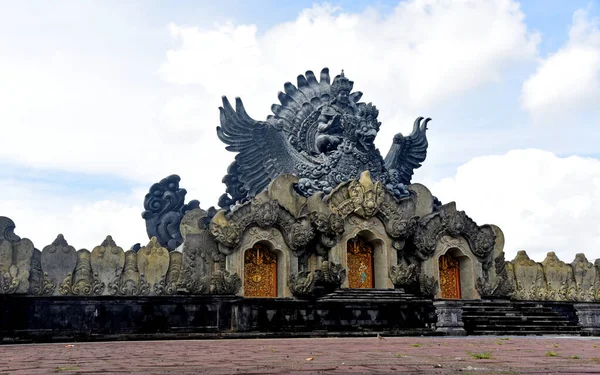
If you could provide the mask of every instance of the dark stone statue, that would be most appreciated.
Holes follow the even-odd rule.
[[[359,102],[362,92],[352,92],[353,83],[342,73],[334,78],[331,85],[329,71],[326,67],[321,72],[319,82],[311,70],[297,77],[297,87],[288,82],[278,96],[280,103],[272,106],[273,115],[268,116],[266,121],[254,121],[246,112],[241,99],[236,98],[235,110],[225,96],[220,111],[220,125],[217,129],[218,137],[227,145],[226,149],[238,153],[223,179],[227,187],[225,192],[219,200],[219,205],[225,208],[243,202],[259,193],[278,175],[286,173],[292,174],[300,178],[296,188],[301,195],[309,196],[319,191],[328,193],[339,184],[359,176],[361,172],[368,170],[374,179],[381,182],[398,198],[407,197],[409,193],[405,186],[409,184],[414,171],[426,158],[428,144],[426,136],[427,124],[430,120],[419,117],[415,122],[413,132],[406,137],[398,133],[394,138],[392,147],[384,160],[373,143],[381,124],[378,120],[378,111],[374,104]]]
[[[171,175],[152,185],[149,192],[145,197],[144,202],[145,211],[141,215],[146,221],[146,227],[149,238],[156,237],[161,245],[167,249],[172,250],[179,246],[183,241],[180,230],[180,224],[185,213],[195,208],[199,208],[199,201],[195,200],[190,201],[188,204],[184,204],[185,198],[187,191],[179,186],[180,177],[177,175]],[[135,248],[136,244],[132,249],[138,251]]]

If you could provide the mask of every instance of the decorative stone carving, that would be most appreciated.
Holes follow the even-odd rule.
[[[334,263],[329,261],[323,261],[321,265],[321,269],[323,277],[323,282],[326,286],[330,286],[334,289],[339,288],[345,280],[346,276],[346,270],[339,264]]]
[[[591,302],[595,300],[595,290],[594,285],[596,278],[596,271],[594,265],[588,261],[584,254],[577,253],[574,260],[571,264],[573,271],[576,290],[576,297],[577,301],[586,302]]]
[[[144,202],[145,211],[141,214],[146,222],[146,227],[149,238],[156,237],[161,246],[163,246],[170,250],[174,250],[183,242],[180,231],[180,223],[186,212],[199,207],[199,202],[196,200],[191,201],[187,204],[184,204],[185,198],[187,191],[179,187],[180,177],[176,175],[171,175],[152,185],[149,192],[145,197]]]
[[[41,255],[41,263],[44,274],[44,285],[43,289],[44,295],[58,295],[62,294],[59,287],[67,277],[72,276],[77,262],[77,253],[74,247],[69,245],[61,233],[59,234],[52,244],[43,248]],[[54,286],[51,289],[48,283],[50,283]]]
[[[210,292],[212,270],[215,264],[220,269],[225,270],[225,255],[218,251],[218,246],[208,229],[209,222],[216,212],[205,211],[201,209],[193,209],[187,213],[182,220],[180,228],[184,241],[183,246],[182,273],[179,287],[189,293],[196,294],[202,294]]]
[[[176,294],[180,287],[182,283],[183,279],[183,254],[179,252],[175,251],[168,254],[170,258],[169,266],[166,277],[166,283],[165,294],[171,295]]]
[[[290,275],[288,282],[288,286],[293,295],[300,297],[305,296],[310,296],[314,294],[317,282],[323,280],[323,275],[320,269],[313,271],[302,271],[295,274]]]
[[[346,271],[340,264],[336,264],[326,260],[321,262],[321,268],[313,271],[302,271],[291,275],[289,280],[288,285],[293,295],[300,297],[315,296],[317,295],[317,286],[319,291],[326,293],[330,292],[340,287],[346,278]]]
[[[125,254],[122,248],[116,245],[111,236],[107,236],[105,240],[101,244],[93,249],[91,255],[91,264],[95,280],[104,286],[100,289],[96,289],[94,294],[101,295],[110,295],[107,285],[122,274],[125,261]]]
[[[73,275],[69,274],[59,286],[59,291],[61,295],[70,295],[81,296],[100,295],[105,288],[105,284],[98,280],[92,272],[91,259],[91,252],[85,249],[77,250],[77,262]]]
[[[229,294],[233,295],[237,293],[241,287],[242,283],[241,279],[238,275],[234,273],[232,274],[225,270],[218,270],[213,273],[211,279],[210,294]]]
[[[260,228],[275,227],[282,233],[287,246],[293,251],[296,256],[301,256],[305,251],[307,246],[315,236],[315,231],[309,217],[305,215],[296,217],[275,200],[271,200],[269,190],[255,198],[237,207],[236,210],[228,213],[223,210],[217,212],[210,222],[210,230],[215,239],[220,245],[219,250],[227,255],[232,253],[239,244],[244,232],[254,226]],[[274,182],[270,187],[276,186],[281,189],[283,184]],[[286,176],[281,178],[290,178]]]
[[[35,295],[41,295],[43,286],[44,276],[41,265],[41,251],[35,248],[32,256],[30,273],[29,282],[29,293]]]
[[[526,252],[521,250],[517,254],[511,263],[512,263],[514,271],[516,283],[516,291],[514,297],[521,300],[544,300],[546,297],[546,283],[542,266],[529,258]]]
[[[15,225],[13,221],[9,218],[0,216],[0,294],[23,294],[28,293],[31,262],[34,251],[33,243],[28,239],[22,239],[14,233]]]
[[[296,189],[306,197],[320,191],[327,193],[341,182],[356,178],[361,171],[369,170],[376,180],[383,182],[393,194],[399,198],[408,195],[405,185],[409,184],[414,170],[419,167],[426,157],[427,146],[426,131],[429,119],[417,118],[411,134],[407,138],[398,133],[384,162],[373,142],[379,129],[378,110],[372,105],[358,102],[363,93],[351,93],[353,84],[343,73],[335,77],[331,85],[329,71],[326,67],[321,72],[321,77],[319,82],[312,71],[298,77],[297,87],[288,82],[284,85],[285,93],[280,93],[279,98],[281,105],[272,105],[274,116],[269,116],[265,122],[256,121],[248,116],[241,100],[237,97],[235,110],[224,96],[220,115],[221,126],[217,128],[217,136],[226,144],[229,151],[237,152],[236,161],[231,164],[223,181],[227,186],[227,193],[220,198],[219,205],[225,208],[258,195],[273,179],[282,174],[292,174],[300,177]]]
[[[542,264],[546,281],[547,288],[546,291],[546,300],[563,301],[571,301],[576,299],[576,289],[574,284],[573,273],[571,266],[559,260],[554,252],[549,252]]]
[[[495,283],[491,282],[491,278],[477,278],[477,289],[481,297],[509,297],[513,295],[515,291],[515,285],[514,274],[511,266],[511,270],[507,269],[509,262],[505,261],[505,255],[502,251],[499,256],[494,260],[495,268]]]
[[[156,237],[152,237],[150,241],[146,246],[141,248],[137,253],[137,264],[140,274],[144,276],[145,280],[149,285],[151,294],[159,295],[164,293],[166,276],[169,266],[169,254],[168,250],[160,245]]]
[[[134,250],[125,251],[125,260],[123,272],[111,282],[110,282],[108,286],[109,295],[134,296],[144,296],[149,294],[150,288],[149,284],[145,280],[143,275],[141,275],[138,269],[137,254]]]
[[[437,316],[436,331],[451,336],[462,336],[466,335],[466,331],[464,329],[464,324],[462,320],[462,315],[463,311],[462,306],[462,301],[454,300],[442,300],[433,302]]]
[[[426,297],[432,297],[436,295],[439,289],[439,282],[432,276],[421,274],[419,281],[420,289],[421,294]]]
[[[440,239],[445,235],[454,237],[463,236],[467,241],[471,251],[482,263],[483,269],[486,270],[490,268],[492,264],[492,255],[494,250],[495,240],[495,233],[491,226],[487,225],[479,226],[462,211],[457,211],[453,202],[439,208],[439,211],[432,214],[420,220],[413,238],[415,249],[414,255],[421,260],[425,260],[432,256]]]
[[[406,290],[413,290],[419,281],[419,274],[420,270],[417,264],[409,264],[405,261],[401,261],[398,265],[392,265],[390,269],[390,278],[395,286],[397,286]]]
[[[338,186],[328,195],[323,200],[331,211],[343,220],[353,215],[366,219],[373,217],[379,218],[384,224],[386,232],[390,237],[395,238],[407,237],[416,229],[417,219],[415,215],[416,205],[416,200],[414,196],[409,197],[398,200],[386,189],[380,181],[373,182],[369,171],[364,171],[360,176],[360,180],[352,180]]]

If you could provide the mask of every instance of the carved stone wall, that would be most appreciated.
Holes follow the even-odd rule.
[[[595,265],[588,261],[584,254],[577,254],[573,262],[569,264],[560,260],[554,252],[549,252],[543,262],[539,263],[531,260],[525,251],[519,251],[507,268],[510,277],[514,277],[516,288],[514,298],[520,300],[538,300],[557,301],[590,302],[600,301],[600,275],[598,267],[599,259]]]

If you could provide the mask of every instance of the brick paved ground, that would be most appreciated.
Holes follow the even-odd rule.
[[[403,337],[399,338],[325,338],[303,339],[256,339],[79,343],[65,344],[9,345],[0,346],[0,374],[47,374],[51,373],[74,374],[127,374],[131,373],[146,374],[324,374],[399,374],[581,374],[600,373],[600,339],[560,337],[518,337],[447,338]]]

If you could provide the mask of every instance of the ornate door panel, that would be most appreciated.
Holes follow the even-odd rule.
[[[460,280],[460,276],[459,261],[447,254],[445,254],[439,258],[440,286],[442,298],[449,299],[461,299]]]
[[[276,254],[270,252],[266,246],[259,244],[255,244],[252,249],[246,251],[244,258],[244,297],[277,297],[277,261]]]
[[[373,247],[359,236],[355,238],[350,240],[347,245],[347,256],[348,274],[349,288],[374,288],[373,265]]]

